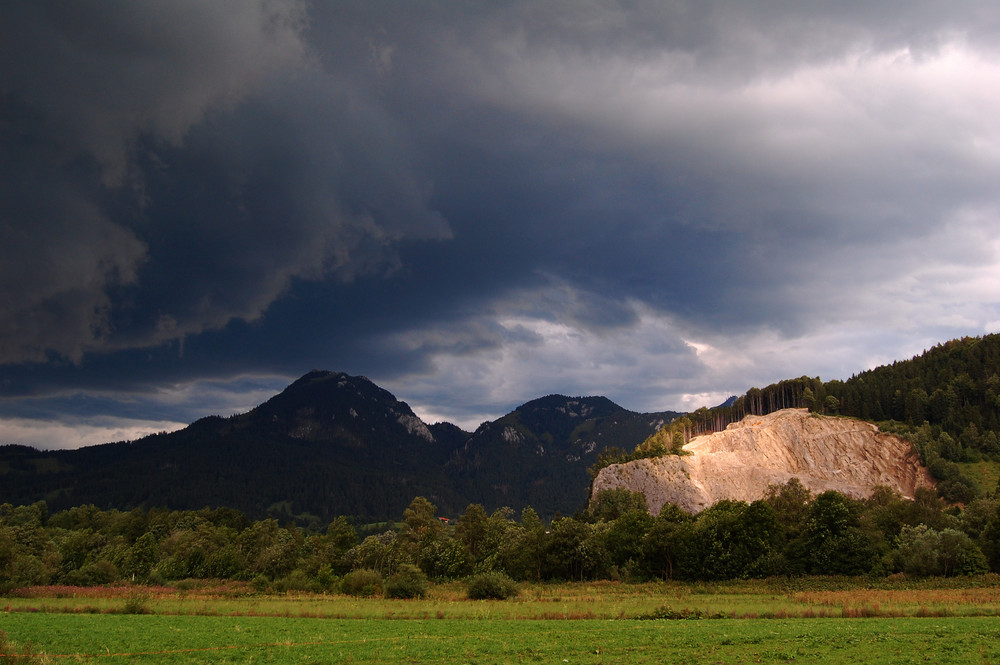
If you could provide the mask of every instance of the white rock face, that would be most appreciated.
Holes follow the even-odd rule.
[[[835,490],[852,497],[863,498],[869,496],[877,485],[885,485],[910,498],[918,487],[933,487],[932,480],[908,442],[893,435],[882,433],[872,424],[852,419],[812,415],[806,409],[787,409],[764,416],[749,416],[722,431],[692,439],[684,448],[691,455],[662,457],[611,465],[601,470],[593,484],[593,492],[620,487],[642,492],[652,513],[657,514],[665,503],[673,503],[689,513],[695,513],[722,499],[753,501],[763,497],[769,485],[782,484],[794,477],[814,493]]]
[[[431,432],[424,422],[414,415],[404,414],[400,414],[396,420],[405,427],[410,434],[416,435],[429,442],[434,442],[435,440]]]
[[[503,438],[506,442],[516,444],[520,443],[524,441],[524,438],[514,427],[506,426],[502,433]]]

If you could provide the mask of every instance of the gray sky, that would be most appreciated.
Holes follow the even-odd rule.
[[[0,442],[68,448],[171,429],[205,415],[244,412],[314,367],[366,375],[406,401],[427,421],[452,421],[468,429],[544,394],[604,395],[632,410],[693,409],[774,381],[805,374],[831,380],[919,353],[939,341],[1000,331],[1000,9],[992,2],[597,2],[561,1],[418,3],[280,0],[80,2],[4,3],[0,20]]]

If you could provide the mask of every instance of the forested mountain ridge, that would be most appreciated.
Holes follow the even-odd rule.
[[[586,504],[589,481],[585,470],[607,449],[632,448],[679,414],[675,412],[641,414],[626,410],[605,397],[589,397],[573,398],[560,395],[550,395],[526,403],[500,419],[482,425],[452,456],[446,466],[447,471],[476,502],[489,506],[536,506],[545,514],[570,514]],[[502,469],[516,469],[518,473],[497,473]]]
[[[856,374],[846,381],[834,380],[824,382],[818,377],[802,377],[781,381],[763,388],[752,388],[728,406],[700,410],[689,414],[697,427],[718,429],[751,413],[759,415],[780,409],[806,406],[817,411],[835,412],[871,421],[893,420],[915,426],[928,422],[955,436],[961,436],[970,424],[983,433],[1000,431],[1000,333],[979,337],[968,337],[939,344],[917,356]],[[969,440],[976,449],[987,443],[979,440]],[[991,438],[988,452],[1000,452],[1000,447],[993,449]]]
[[[495,424],[486,424],[474,435],[447,423],[426,426],[405,403],[364,377],[314,370],[250,412],[229,417],[208,416],[181,430],[138,440],[64,451],[40,451],[18,446],[0,446],[0,503],[25,504],[44,499],[53,510],[91,503],[103,508],[160,507],[195,510],[206,506],[235,508],[254,518],[273,516],[322,523],[342,514],[375,521],[397,517],[415,495],[429,496],[446,513],[456,514],[473,501],[492,507],[535,505],[544,514],[575,511],[585,502],[588,484],[586,468],[606,446],[634,447],[673,414],[634,414],[603,398],[573,398],[553,396],[536,401],[552,412],[540,419],[537,408],[524,406],[502,419],[501,431],[514,421],[521,436],[556,450],[568,450],[586,432],[595,432],[576,455],[537,456],[526,452],[502,437],[491,437]]]
[[[27,453],[20,449],[17,463],[8,458],[8,448],[0,449],[0,470],[4,470],[0,501],[25,502],[44,499],[55,509],[88,503],[109,508],[168,506],[173,508],[232,507],[254,517],[312,515],[324,522],[339,514],[373,517],[396,514],[417,494],[432,496],[443,505],[460,505],[464,500],[446,484],[440,469],[459,441],[445,436],[440,443],[408,406],[363,377],[315,370],[299,379],[282,392],[249,412],[226,418],[210,415],[177,432],[155,435],[132,442],[113,443],[74,450]]]

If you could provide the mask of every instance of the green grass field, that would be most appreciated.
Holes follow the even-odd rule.
[[[797,661],[807,663],[1000,663],[1000,623],[994,618],[790,619],[659,621],[615,620],[364,620],[162,615],[79,615],[35,613],[15,613],[3,616],[4,629],[14,642],[31,642],[34,651],[46,653],[50,662],[85,660],[162,663],[613,663],[760,663]]]
[[[121,614],[132,590],[79,590],[83,597],[74,597],[65,589],[0,600],[0,628],[20,650],[43,655],[34,662],[211,663],[676,663],[1000,663],[1000,624],[995,579],[963,587],[867,588],[857,584],[818,584],[822,588],[777,590],[765,582],[713,585],[649,584],[574,584],[530,586],[514,601],[472,601],[462,598],[458,585],[437,585],[429,599],[410,601],[362,600],[338,596],[269,596],[227,598],[216,589],[150,592],[140,597],[146,614]],[[742,616],[759,618],[638,619],[642,616]]]

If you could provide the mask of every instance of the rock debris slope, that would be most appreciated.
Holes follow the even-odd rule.
[[[875,425],[854,419],[819,416],[802,409],[786,409],[763,416],[749,416],[719,432],[694,438],[684,448],[690,455],[661,457],[611,465],[601,470],[593,484],[592,492],[621,487],[644,493],[651,513],[658,514],[664,504],[673,503],[689,513],[695,513],[722,499],[753,501],[763,497],[769,485],[784,483],[794,477],[815,494],[831,489],[856,498],[868,497],[877,485],[885,485],[910,498],[918,487],[932,487],[932,480],[908,442],[896,436],[880,432]]]

